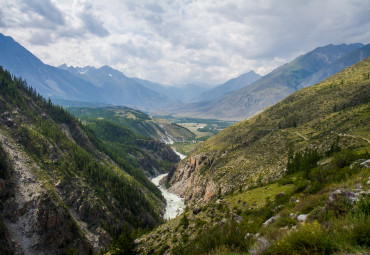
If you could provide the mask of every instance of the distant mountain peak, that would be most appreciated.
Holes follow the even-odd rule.
[[[0,34],[0,40],[7,40],[11,42],[16,43],[16,42],[11,36],[7,36],[1,33]]]
[[[215,99],[209,96],[204,96],[202,101],[183,107],[179,107],[176,111],[183,116],[189,116],[203,118],[214,118],[228,120],[242,120],[252,116],[283,99],[297,90],[303,87],[313,85],[338,72],[345,68],[358,62],[370,55],[370,51],[360,43],[353,44],[329,45],[317,48],[296,58],[292,61],[280,67],[249,85]],[[236,77],[228,82],[235,82]]]
[[[68,69],[68,67],[65,63],[57,67],[60,69],[63,69],[64,70]]]
[[[223,84],[222,84],[202,93],[198,98],[196,101],[203,101],[203,100],[207,101],[215,99],[230,93],[241,88],[249,85],[257,80],[262,76],[259,75],[252,70],[239,76],[231,79]]]
[[[162,94],[145,87],[133,79],[127,77],[121,72],[106,65],[97,69],[93,66],[75,67],[64,64],[58,68],[45,64],[30,52],[11,38],[0,34],[0,65],[15,75],[27,80],[28,84],[36,89],[42,95],[53,99],[79,101],[121,105],[135,107],[139,108],[143,110],[161,107],[167,107],[172,101]]]

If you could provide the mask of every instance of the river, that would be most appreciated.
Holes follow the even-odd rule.
[[[183,212],[184,208],[185,208],[184,199],[173,193],[168,191],[168,190],[163,187],[159,185],[160,180],[162,180],[168,174],[162,174],[150,180],[160,189],[160,190],[166,201],[166,204],[165,213],[163,217],[165,219],[170,219],[174,218]]]
[[[159,185],[160,180],[161,180],[166,176],[169,174],[162,174],[150,180],[160,189],[160,190],[166,201],[166,204],[165,213],[163,217],[165,219],[170,219],[174,218],[183,212],[184,208],[185,208],[184,199],[173,193],[168,191],[167,189]],[[178,152],[172,147],[170,148],[179,156],[181,160],[185,158],[187,156]],[[167,144],[173,144],[171,142],[167,142]]]
[[[187,157],[185,156],[187,155],[182,154],[178,152],[172,147],[171,147],[174,152],[179,156],[181,160]]]

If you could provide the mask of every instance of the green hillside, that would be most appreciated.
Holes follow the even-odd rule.
[[[53,105],[51,101],[43,98],[22,79],[13,77],[10,73],[0,68],[0,193],[1,215],[0,219],[1,253],[5,251],[10,254],[14,245],[24,252],[35,254],[64,254],[74,250],[86,254],[108,246],[112,238],[123,232],[139,228],[150,229],[162,221],[164,202],[160,191],[144,175],[138,166],[138,158],[129,155],[120,144],[121,151],[117,152],[117,148],[108,143],[109,137],[103,142],[97,138],[94,133],[62,108]],[[126,145],[137,144],[132,139],[137,138],[128,132],[125,138]],[[110,128],[118,132],[125,132],[108,122]],[[158,162],[162,162],[161,155],[158,155]],[[108,125],[103,125],[99,127],[107,129]],[[105,135],[113,135],[110,131]]]
[[[183,215],[164,224],[137,240],[139,254],[354,254],[367,253],[370,248],[369,238],[370,234],[370,174],[369,170],[370,132],[370,57],[363,61],[342,71],[317,85],[299,91],[254,117],[229,127],[200,145],[191,156],[182,161],[174,172],[170,173],[168,180],[172,191],[184,196],[187,203],[187,209]]]
[[[95,122],[97,119],[110,121],[130,129],[135,135],[150,137],[168,142],[173,141],[191,140],[195,138],[194,134],[185,128],[182,127],[164,119],[153,118],[146,114],[137,110],[121,106],[112,107],[108,106],[106,107],[85,107],[81,108],[73,107],[68,108],[68,111],[82,120],[88,122]]]
[[[129,117],[116,117],[112,116],[106,118],[89,116],[91,117],[84,118],[85,125],[89,127],[104,144],[105,146],[102,150],[113,159],[117,162],[122,162],[121,165],[126,164],[122,161],[129,162],[134,168],[139,170],[149,177],[155,176],[159,174],[168,172],[174,163],[179,162],[179,157],[174,153],[170,147],[159,141],[133,131],[135,126],[142,128],[148,116],[138,111],[126,108],[124,113]],[[84,110],[94,114],[94,116],[108,116],[113,112],[109,109],[77,109],[80,110]],[[130,123],[129,118],[135,118],[134,122]]]
[[[202,143],[187,161],[183,161],[171,181],[176,186],[186,186],[179,177],[183,176],[182,170],[187,171],[187,166],[197,165],[197,170],[192,174],[192,178],[184,180],[184,182],[191,182],[203,188],[195,189],[191,186],[181,193],[188,199],[196,200],[216,193],[221,186],[222,193],[230,192],[240,186],[245,189],[257,182],[267,182],[281,177],[286,169],[289,151],[299,151],[311,148],[323,153],[330,149],[333,143],[338,139],[341,146],[347,148],[352,147],[356,150],[363,150],[368,148],[370,138],[369,125],[370,80],[368,79],[370,60],[366,60],[357,65],[348,68],[319,84],[296,92],[279,103],[252,118],[234,125],[215,136]],[[205,189],[205,183],[212,183]]]

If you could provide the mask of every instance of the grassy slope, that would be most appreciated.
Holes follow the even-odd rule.
[[[154,248],[154,254],[162,254],[169,251],[175,254],[310,254],[315,252],[320,254],[368,252],[370,246],[369,239],[370,229],[369,170],[359,166],[357,162],[362,162],[369,157],[370,141],[370,57],[315,86],[298,91],[281,102],[255,117],[237,124],[206,141],[194,153],[215,159],[210,169],[204,165],[196,169],[194,174],[201,175],[200,181],[210,177],[221,187],[230,186],[229,190],[216,191],[212,201],[200,205],[188,204],[189,210],[183,215],[166,223],[140,239],[139,251],[144,254]],[[298,151],[307,148],[314,148],[321,152],[328,151],[338,136],[341,152],[324,154],[316,167],[290,174],[284,174],[287,164],[288,150]],[[303,224],[296,219],[299,214],[308,214],[307,223]],[[275,222],[265,225],[261,224],[271,217],[279,215]],[[359,202],[353,202],[348,199],[352,196],[358,196]],[[339,190],[343,191],[338,195],[333,195]],[[221,179],[220,172],[225,174]]]
[[[370,245],[368,237],[370,231],[370,200],[369,169],[349,166],[352,161],[341,167],[336,166],[338,159],[344,159],[346,150],[331,156],[331,163],[319,166],[310,170],[308,178],[301,172],[286,176],[280,180],[244,191],[222,196],[201,207],[196,207],[185,212],[187,221],[184,220],[184,214],[160,226],[148,234],[140,238],[139,252],[146,255],[153,248],[155,254],[163,254],[168,251],[172,254],[310,254],[315,252],[319,254],[346,253],[356,254],[369,251]],[[296,217],[302,214],[308,215],[305,225]],[[349,202],[348,196],[358,196],[360,202]],[[323,180],[317,181],[318,172],[325,172]],[[330,198],[338,190],[343,192],[335,199]],[[277,218],[269,224],[262,224],[273,216]],[[316,187],[315,183],[321,184]]]
[[[286,167],[289,150],[299,151],[308,147],[317,149],[322,152],[328,150],[338,135],[343,135],[339,138],[342,147],[369,148],[370,143],[364,139],[370,140],[370,116],[369,112],[370,104],[370,80],[368,76],[370,68],[370,60],[369,58],[354,66],[349,68],[315,86],[303,89],[293,94],[255,117],[236,124],[204,142],[192,155],[203,154],[212,162],[211,166],[205,163],[201,165],[195,174],[200,175],[204,178],[212,179],[217,185],[222,187],[222,192],[228,192],[241,185],[245,187],[257,181],[266,182],[277,178],[283,174]]]

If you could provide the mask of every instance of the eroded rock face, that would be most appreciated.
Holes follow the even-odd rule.
[[[101,247],[107,247],[112,239],[112,237],[103,229],[99,225],[107,224],[110,225],[116,224],[114,218],[104,205],[105,204],[95,196],[95,192],[81,182],[77,179],[73,179],[66,181],[61,181],[56,184],[57,191],[60,196],[69,210],[74,219],[79,222],[80,228],[84,231],[89,242],[97,252]]]
[[[176,169],[173,169],[168,180],[171,184],[170,191],[184,197],[186,201],[191,201],[199,197],[202,201],[200,202],[208,202],[216,193],[217,187],[211,178],[204,178],[201,173],[211,167],[211,163],[208,157],[204,154],[198,154],[200,155],[191,156],[186,160],[181,162]]]
[[[74,220],[68,211],[63,205],[56,194],[45,185],[47,181],[41,181],[34,175],[39,170],[39,166],[24,154],[19,146],[10,139],[0,133],[0,140],[8,158],[9,168],[9,176],[4,185],[4,195],[1,199],[1,213],[3,217],[3,224],[6,229],[8,241],[8,246],[12,247],[15,254],[38,254],[55,254],[67,252],[67,248],[71,248],[87,253],[91,246],[80,231]]]

